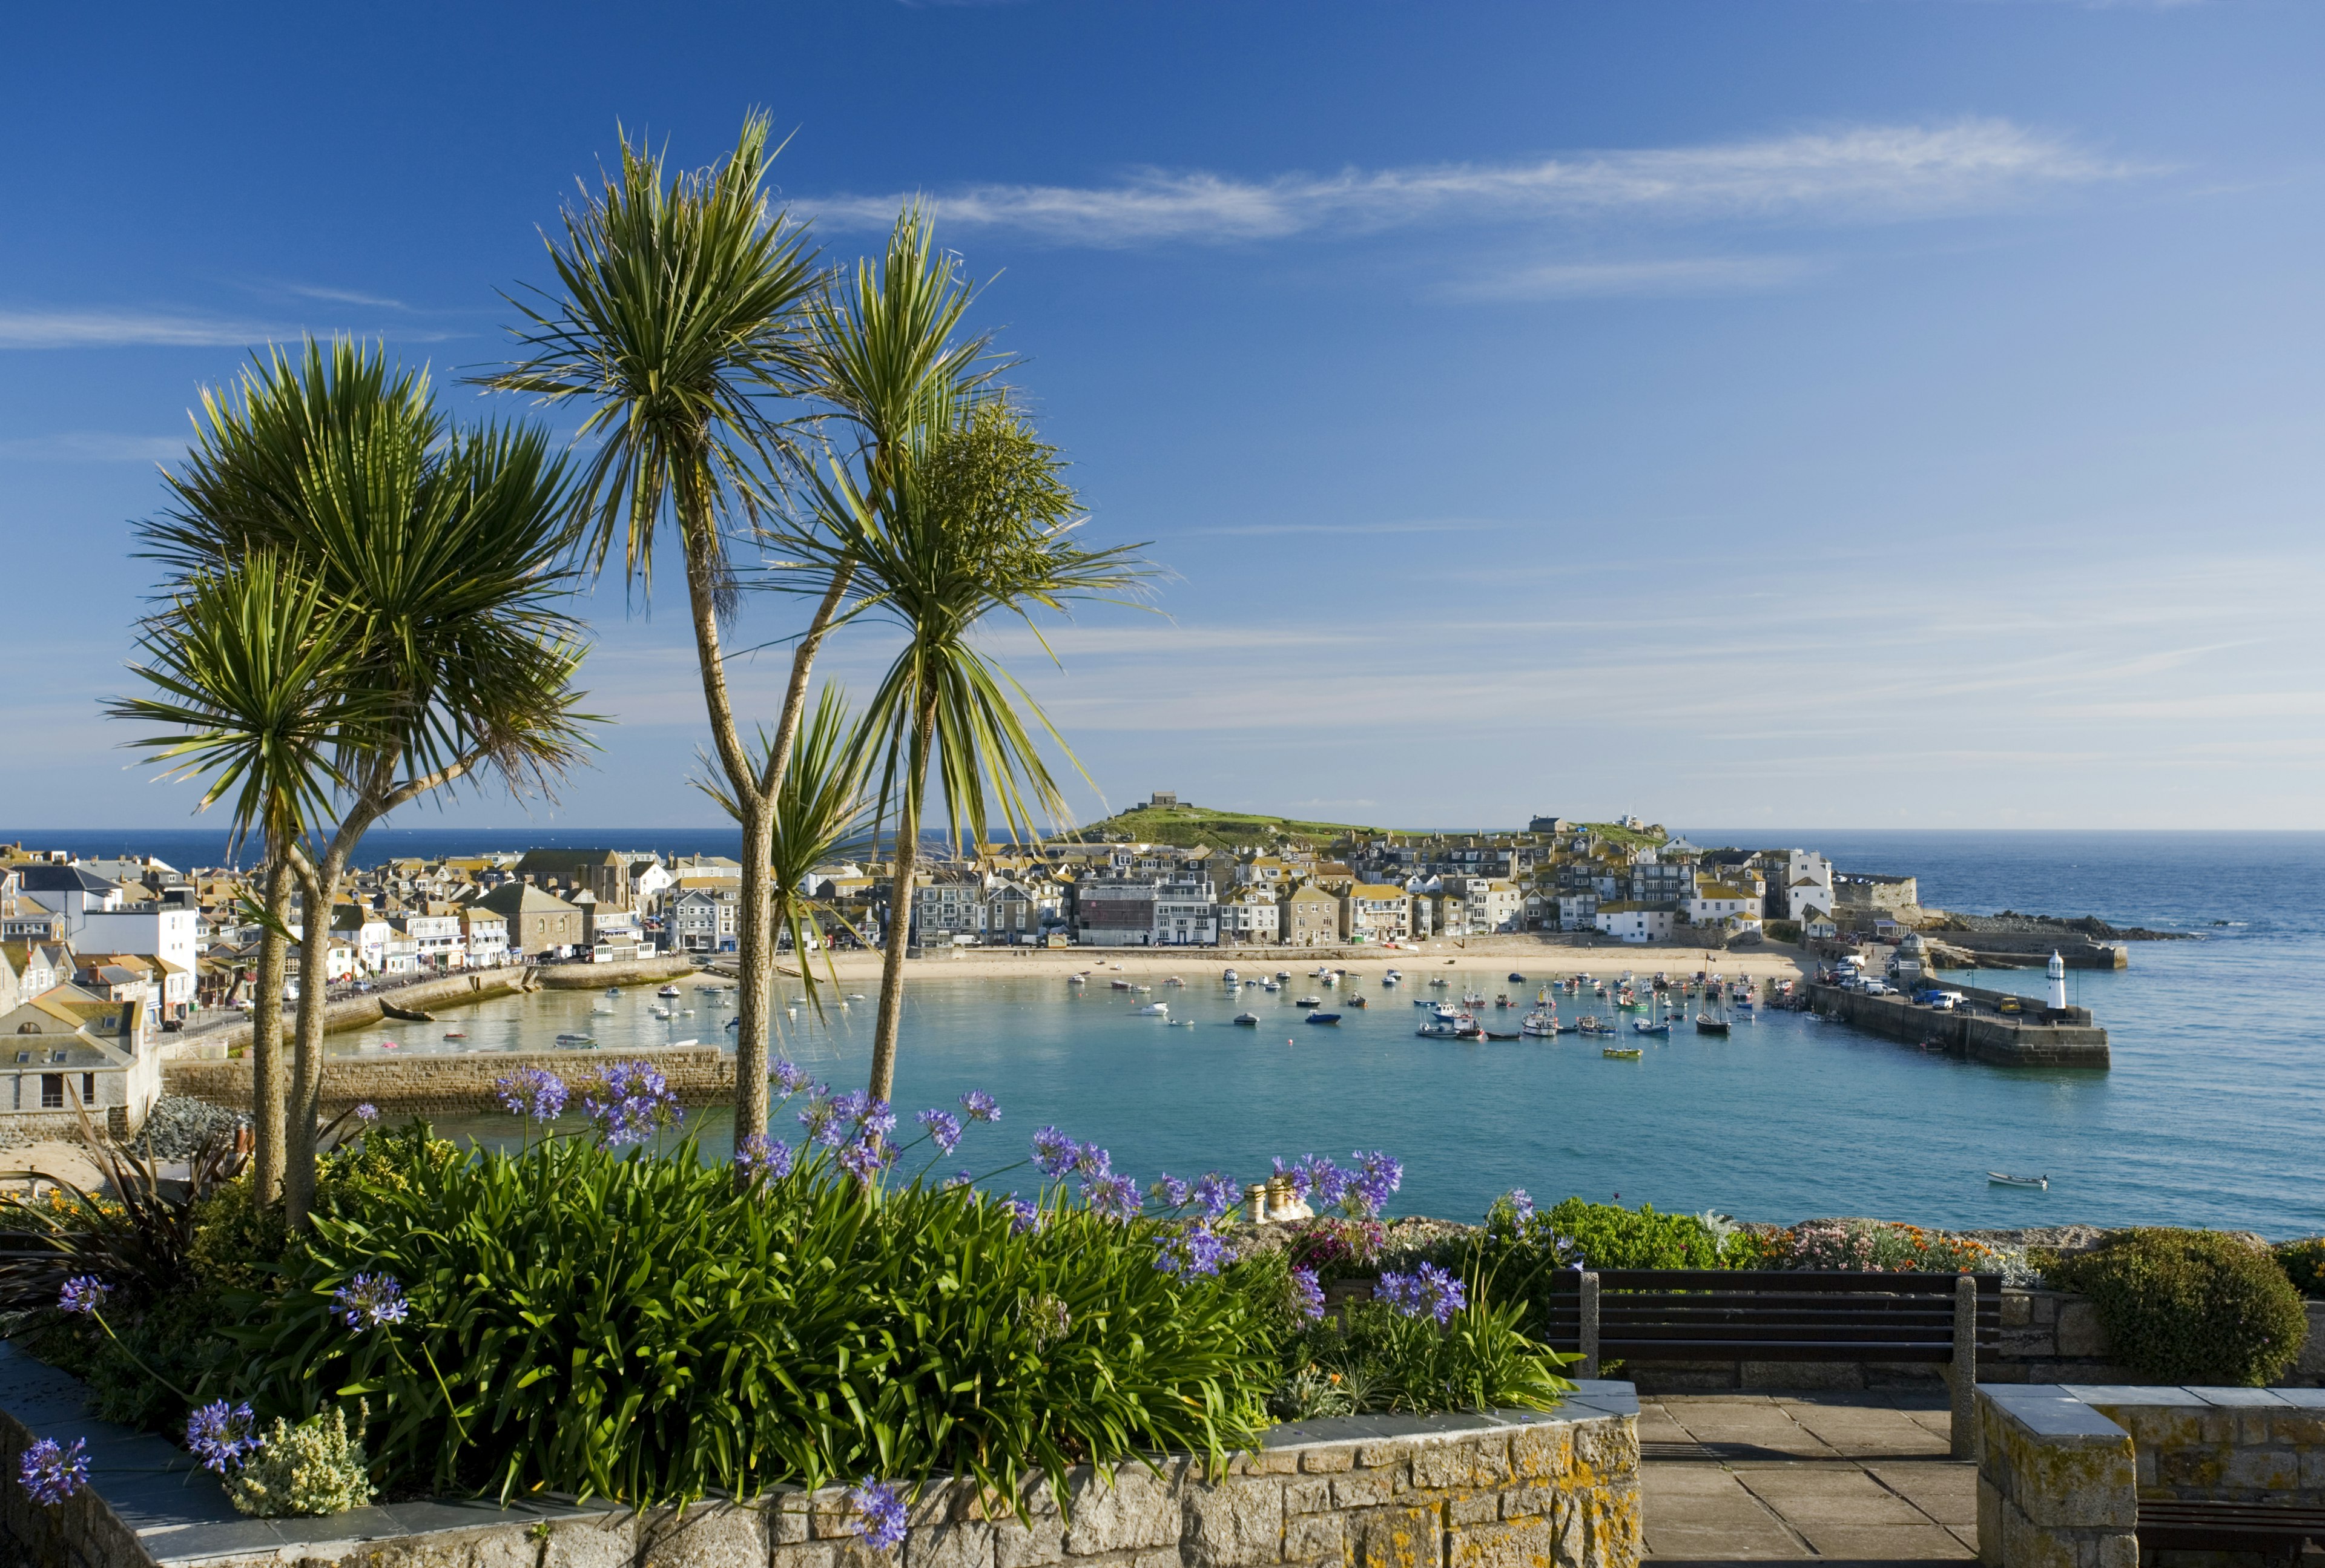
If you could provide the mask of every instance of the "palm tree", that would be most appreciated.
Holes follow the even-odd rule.
[[[365,832],[397,807],[485,769],[519,791],[547,787],[579,758],[586,743],[571,683],[582,654],[579,624],[560,605],[570,590],[569,484],[541,431],[496,426],[454,431],[437,410],[426,374],[390,368],[383,357],[342,341],[327,351],[310,340],[295,361],[277,351],[245,377],[237,396],[206,398],[208,423],[197,459],[174,483],[181,505],[150,532],[164,558],[207,571],[254,547],[283,552],[313,573],[324,595],[347,611],[348,682],[368,700],[360,716],[346,715],[332,735],[337,819],[287,855],[302,895],[301,994],[288,1114],[285,1215],[299,1225],[311,1196],[320,1105],[325,971],[333,905],[349,858]]]
[[[620,538],[625,579],[650,595],[653,544],[667,522],[678,533],[714,753],[742,826],[736,1136],[764,1127],[771,975],[770,837],[795,716],[777,729],[776,743],[755,757],[744,742],[728,691],[721,626],[738,596],[729,538],[737,524],[754,525],[773,503],[775,483],[794,457],[794,434],[770,415],[770,404],[793,395],[807,376],[805,312],[821,282],[803,229],[768,209],[766,117],[750,117],[731,156],[712,170],[667,175],[662,157],[622,136],[619,170],[563,216],[563,238],[546,242],[563,295],[538,307],[511,299],[525,320],[514,332],[527,357],[484,384],[588,410],[579,434],[598,443],[581,477],[586,560],[598,571]],[[838,601],[833,594],[794,652],[787,714],[803,697],[815,651]]]
[[[1033,816],[1063,817],[1064,800],[1025,723],[1026,714],[1072,759],[1061,738],[1024,690],[974,644],[979,626],[996,612],[1031,621],[1036,608],[1062,610],[1070,599],[1116,595],[1148,575],[1124,546],[1092,552],[1077,543],[1073,493],[1061,478],[1058,456],[1000,396],[951,399],[898,452],[867,493],[843,472],[818,484],[830,543],[851,565],[858,599],[848,614],[890,619],[906,636],[867,708],[864,731],[880,756],[879,816],[895,811],[891,905],[869,1090],[881,1099],[891,1095],[922,804],[932,765],[941,784],[948,831],[958,846],[966,831],[980,844],[996,811],[1013,837],[1034,834]]]
[[[253,1019],[255,1181],[259,1202],[271,1204],[283,1184],[286,1164],[286,1104],[281,1051],[291,849],[328,810],[329,791],[339,783],[334,738],[346,723],[368,719],[366,696],[352,687],[351,610],[323,595],[318,580],[282,554],[260,549],[220,572],[199,571],[181,586],[168,609],[144,619],[138,643],[145,662],[130,666],[153,688],[153,695],[116,699],[107,710],[115,717],[165,728],[127,744],[155,753],[173,779],[208,778],[198,812],[231,798],[229,856],[254,832],[264,852],[260,951]]]
[[[820,1017],[823,1009],[822,988],[807,956],[825,932],[816,916],[838,914],[803,892],[815,868],[861,835],[870,811],[866,784],[871,753],[838,686],[827,683],[800,732],[778,791],[771,836],[772,922],[776,940],[789,936],[807,998]],[[739,813],[732,796],[714,775],[695,780],[696,786],[739,821]],[[756,740],[762,756],[776,743],[763,728]]]

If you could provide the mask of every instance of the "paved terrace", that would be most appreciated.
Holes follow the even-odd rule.
[[[1960,1562],[1976,1558],[1976,1468],[1950,1457],[1950,1415],[1943,1388],[1929,1391],[1642,1396],[1639,1425],[1645,1543],[1649,1560],[1667,1566],[1803,1559],[1830,1563]]]

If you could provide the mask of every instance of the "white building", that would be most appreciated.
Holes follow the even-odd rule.
[[[1159,946],[1217,946],[1218,936],[1218,922],[1213,884],[1207,878],[1175,877],[1158,881],[1153,890],[1153,943]]]
[[[1619,901],[1598,905],[1594,915],[1597,930],[1628,942],[1644,942],[1671,940],[1676,913],[1667,905]]]

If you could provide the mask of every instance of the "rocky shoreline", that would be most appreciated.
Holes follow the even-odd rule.
[[[2201,940],[2196,932],[2158,931],[2143,927],[2117,927],[2094,915],[2070,918],[2021,914],[2007,909],[1993,915],[1975,915],[1933,910],[1919,928],[1926,932],[1954,932],[1970,933],[2052,935],[2098,942]]]

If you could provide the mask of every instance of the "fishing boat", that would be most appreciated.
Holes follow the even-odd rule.
[[[1487,1003],[1487,997],[1480,992],[1465,988],[1460,999],[1464,1007],[1484,1007]]]
[[[1499,1008],[1507,1008],[1513,1005],[1510,997],[1505,993],[1498,993],[1496,997],[1495,1006]]]
[[[682,994],[680,988],[674,984],[665,984],[655,992],[658,997],[668,998],[679,997]]]
[[[1727,1020],[1715,1018],[1707,1014],[1698,1014],[1694,1020],[1694,1027],[1699,1034],[1724,1036],[1729,1034],[1730,1025]]]
[[[1443,976],[1433,976],[1429,981],[1429,985],[1432,988],[1446,988],[1450,982]]]
[[[1260,1022],[1259,1016],[1255,1013],[1246,1012],[1236,1016],[1232,1021],[1236,1025],[1255,1026]]]
[[[1311,1025],[1336,1025],[1340,1022],[1341,1015],[1338,1013],[1317,1011],[1311,1011],[1305,1018],[1306,1023]]]
[[[379,1004],[383,1015],[386,1017],[407,1022],[431,1023],[436,1021],[431,1014],[424,1011],[402,1007],[384,1000]]]
[[[1604,1047],[1601,1053],[1605,1058],[1626,1060],[1640,1060],[1643,1056],[1643,1051],[1637,1047]]]
[[[1507,1042],[1518,1040],[1521,1036],[1516,1032],[1505,1033],[1486,1030],[1483,1035],[1486,1040]]]
[[[1351,996],[1348,999],[1348,1006],[1357,1008],[1366,1008],[1368,1005],[1367,999],[1362,994]]]
[[[1448,1004],[1437,1003],[1431,1005],[1430,1009],[1433,1019],[1440,1022],[1451,1022],[1461,1016],[1459,1010]]]
[[[1166,1002],[1155,1002],[1135,1007],[1132,1011],[1134,1016],[1167,1016],[1169,1009]]]
[[[1646,1019],[1634,1019],[1633,1024],[1634,1032],[1641,1035],[1668,1037],[1671,1032],[1669,1021],[1650,1021]]]
[[[1419,1037],[1437,1039],[1450,1039],[1460,1037],[1457,1025],[1451,1022],[1440,1020],[1425,1023],[1415,1031]]]
[[[1556,1021],[1554,1016],[1534,1011],[1521,1020],[1520,1028],[1521,1035],[1540,1037],[1552,1036],[1556,1032]]]
[[[1577,1028],[1579,1033],[1585,1035],[1613,1035],[1616,1032],[1611,1021],[1603,1022],[1594,1015],[1584,1015],[1578,1020]]]
[[[2048,1184],[2047,1174],[2031,1175],[2016,1175],[1990,1170],[1987,1174],[1990,1184],[2047,1190]]]

